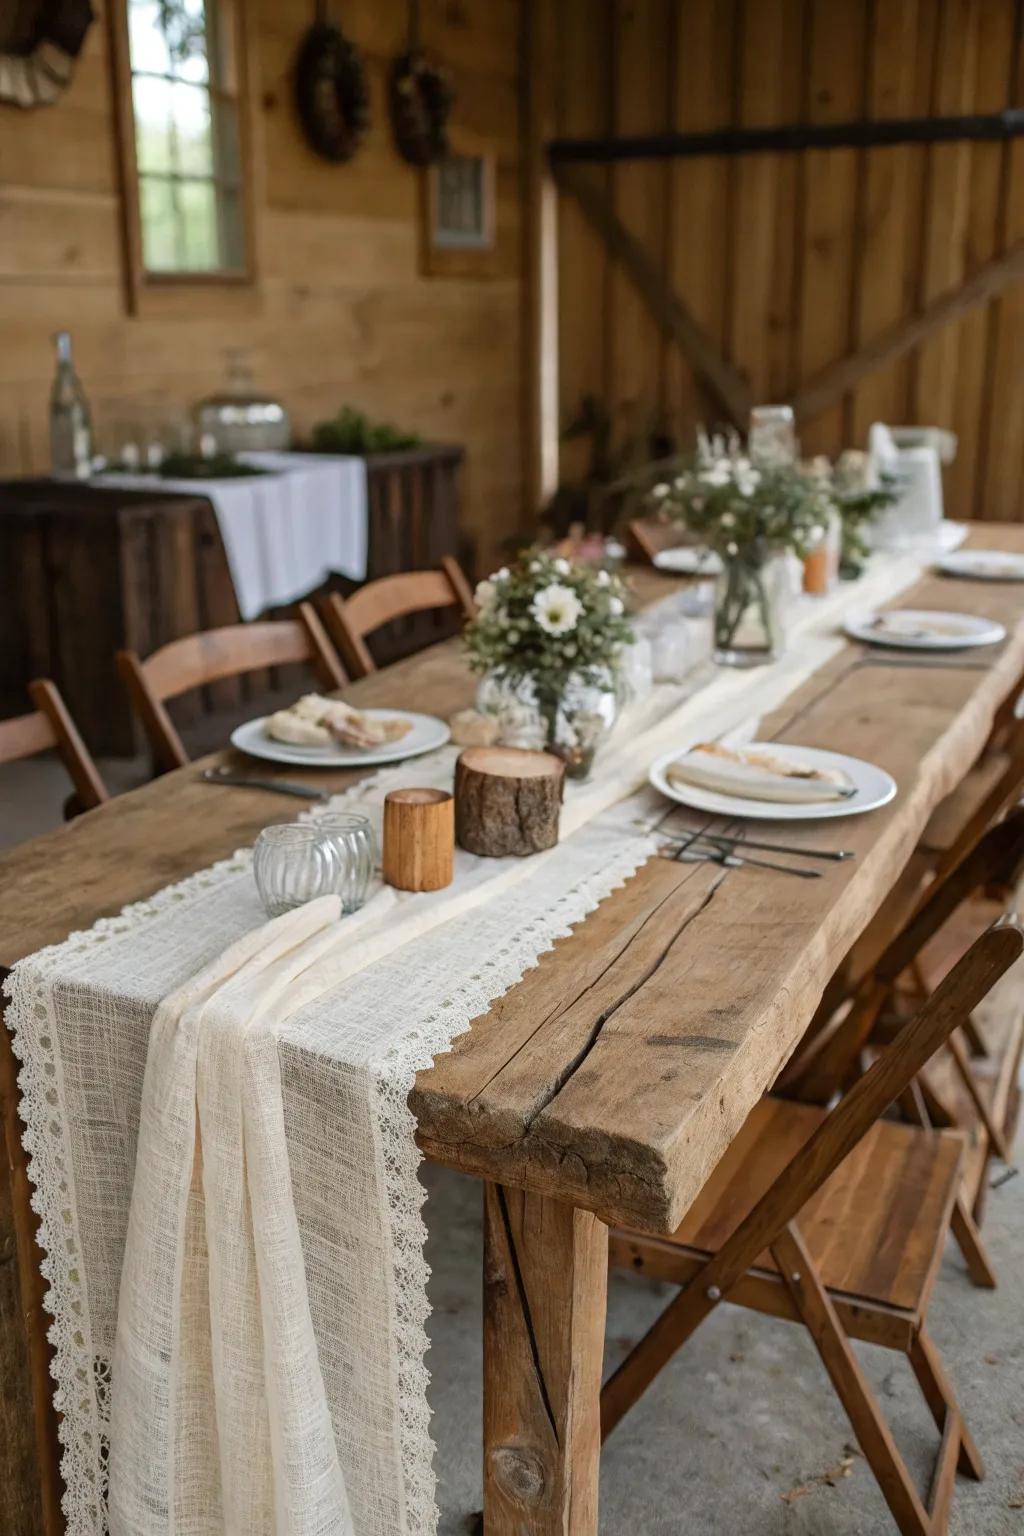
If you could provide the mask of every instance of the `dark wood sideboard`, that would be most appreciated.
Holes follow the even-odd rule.
[[[233,587],[213,508],[203,496],[111,489],[47,479],[0,480],[0,717],[26,709],[25,687],[34,676],[55,678],[90,747],[99,754],[131,754],[137,746],[136,732],[113,666],[113,651],[128,646],[143,655],[183,634],[240,621]],[[368,457],[369,538],[367,578],[437,565],[444,554],[472,563],[459,527],[459,471],[464,451],[456,446],[434,446]],[[451,633],[451,620],[437,614],[404,618],[380,632],[370,644],[381,665]],[[212,685],[201,697],[178,700],[175,716],[184,724],[200,710],[232,709],[263,692],[271,679],[261,673]],[[356,584],[337,576],[326,587],[350,592]]]

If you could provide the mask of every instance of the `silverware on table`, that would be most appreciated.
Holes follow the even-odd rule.
[[[732,849],[740,847],[830,861],[843,861],[855,857],[855,852],[848,850],[827,850],[793,846],[749,839],[742,835],[719,834],[707,830],[691,834],[661,833],[657,834],[668,840],[688,845],[695,840],[727,845]]]
[[[250,788],[279,793],[294,797],[325,803],[331,798],[327,792],[308,786],[289,781],[243,775],[225,767],[204,769],[200,778],[205,782],[224,786]]]
[[[696,837],[690,842],[663,855],[678,862],[711,862],[725,868],[738,868],[749,865],[806,879],[821,878],[821,871],[778,863],[754,857],[741,856]]]

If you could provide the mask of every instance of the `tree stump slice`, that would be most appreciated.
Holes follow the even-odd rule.
[[[453,876],[454,838],[454,816],[452,794],[440,789],[411,787],[392,791],[385,796],[383,816],[382,869],[384,880],[394,888],[410,891],[429,891],[443,888],[451,883]]]
[[[469,852],[486,857],[526,856],[557,845],[564,772],[564,763],[552,754],[503,747],[470,747],[459,756],[455,772],[455,821],[457,842]]]

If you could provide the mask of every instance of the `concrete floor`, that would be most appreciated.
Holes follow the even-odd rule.
[[[869,1470],[851,1445],[852,1433],[805,1333],[798,1327],[723,1306],[700,1330],[616,1431],[601,1461],[601,1536],[888,1536],[895,1529]],[[952,1536],[1024,1536],[1024,1178],[1015,1178],[991,1194],[984,1232],[1002,1284],[994,1293],[972,1287],[956,1249],[949,1246],[930,1313],[931,1330],[989,1471],[984,1484],[958,1480],[950,1524]],[[480,1442],[481,1406],[480,1317],[481,1225],[479,1185],[433,1167],[425,1167],[432,1303],[430,1364],[442,1536],[469,1536],[481,1503]],[[938,1441],[905,1359],[870,1347],[856,1347],[912,1468],[923,1484]],[[59,824],[66,785],[59,764],[44,758],[0,769],[0,848]],[[648,1326],[673,1292],[629,1276],[614,1276],[610,1288],[606,1365],[611,1368]],[[113,792],[143,780],[146,769],[141,761],[100,764]]]

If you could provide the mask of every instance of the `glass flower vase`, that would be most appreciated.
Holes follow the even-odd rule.
[[[598,748],[614,726],[620,708],[614,676],[609,672],[607,682],[591,683],[572,673],[554,685],[538,689],[530,677],[513,684],[491,673],[483,678],[477,690],[477,708],[498,718],[501,745],[547,750],[564,759],[567,778],[585,779],[591,771]]]
[[[545,748],[564,760],[567,779],[583,780],[590,775],[599,746],[612,730],[618,715],[619,701],[615,689],[614,680],[610,675],[606,686],[570,675],[557,693],[540,699],[540,708],[545,724]]]
[[[721,665],[744,667],[762,665],[777,659],[785,647],[785,617],[791,594],[787,557],[782,552],[756,545],[722,556],[722,570],[716,579],[714,611],[714,660]]]

